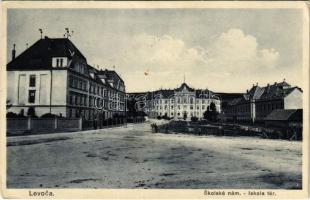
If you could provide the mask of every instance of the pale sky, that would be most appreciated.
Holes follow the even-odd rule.
[[[74,31],[74,35],[70,38],[87,59],[90,65],[98,65],[102,68],[115,69],[124,80],[127,92],[139,92],[153,90],[161,88],[175,88],[182,83],[184,74],[189,85],[195,88],[208,89],[218,92],[244,92],[255,83],[263,86],[269,83],[280,82],[286,77],[286,81],[293,85],[302,86],[302,10],[294,9],[204,9],[64,9],[43,9],[39,10],[31,9],[10,9],[8,13],[8,60],[10,60],[13,43],[16,43],[17,55],[24,51],[27,43],[31,45],[40,38],[39,28],[43,29],[43,35],[53,38],[62,37],[66,27]],[[150,74],[145,76],[145,70]]]

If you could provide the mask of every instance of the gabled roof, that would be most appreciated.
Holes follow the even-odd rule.
[[[251,99],[259,99],[263,93],[264,92],[264,88],[262,88],[258,86],[253,86],[247,94],[249,95],[248,98]]]
[[[175,91],[180,92],[184,90],[185,89],[191,92],[194,92],[195,90],[187,85],[186,83],[182,83],[180,87],[175,89]]]
[[[274,110],[264,119],[267,121],[289,121],[287,120],[294,121],[302,121],[302,109],[285,109],[287,110],[281,109],[277,109],[279,110]]]
[[[283,87],[291,87],[290,83],[289,85],[285,80],[281,81],[283,82],[277,83],[278,86]]]
[[[13,60],[7,64],[7,70],[11,70],[20,69],[20,70],[27,69],[50,69],[52,66],[52,57],[66,57],[71,58],[77,56],[85,60],[86,63],[86,58],[82,54],[68,38],[51,38],[45,37],[44,39],[40,39]]]
[[[301,92],[302,92],[302,89],[298,87],[291,87],[283,90],[284,92],[284,96],[287,96],[288,95],[295,90],[297,90]]]

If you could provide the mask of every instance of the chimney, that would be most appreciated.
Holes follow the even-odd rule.
[[[16,55],[16,52],[15,48],[16,44],[14,42],[13,46],[12,55],[12,60],[14,60]]]

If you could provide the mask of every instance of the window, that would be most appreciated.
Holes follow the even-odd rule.
[[[37,91],[33,90],[29,90],[28,102],[31,103],[35,103],[35,92]]]
[[[60,59],[60,67],[64,66],[63,65],[63,59]]]
[[[73,98],[71,94],[69,98],[70,99],[69,101],[71,106],[73,103]],[[71,113],[70,116],[71,118]]]
[[[72,87],[73,87],[73,79],[70,75],[69,80],[69,86]]]
[[[29,86],[31,87],[35,87],[36,85],[36,76],[34,75],[30,75]]]
[[[80,105],[84,105],[84,96],[81,96],[81,100]]]
[[[75,95],[72,96],[73,102],[72,100],[72,105],[75,105],[76,101],[76,99]]]
[[[77,80],[75,79],[73,79],[73,88],[76,88],[78,83],[77,84]]]

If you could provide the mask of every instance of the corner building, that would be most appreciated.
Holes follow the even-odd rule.
[[[22,113],[26,114],[29,108],[34,108],[37,116],[49,113],[61,116],[74,118],[81,117],[88,120],[99,119],[105,119],[113,117],[115,114],[120,115],[125,115],[125,86],[124,82],[118,74],[112,70],[99,70],[87,64],[87,60],[75,45],[67,38],[50,38],[46,37],[39,40],[15,58],[15,48],[12,52],[12,61],[7,64],[7,100],[13,105],[7,112]]]

